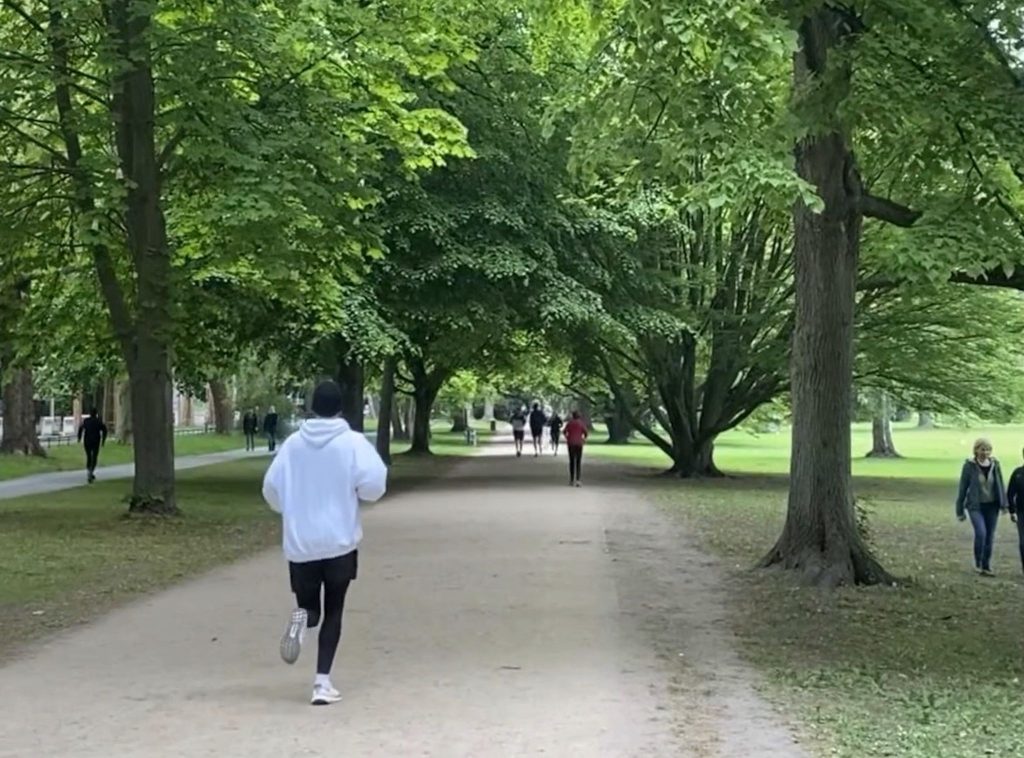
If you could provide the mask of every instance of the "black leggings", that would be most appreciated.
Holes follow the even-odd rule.
[[[92,472],[96,469],[98,462],[98,458],[100,447],[99,445],[87,445],[85,447],[87,471]]]
[[[580,481],[581,475],[581,469],[583,450],[583,446],[567,445],[568,449],[570,476],[570,483]]]
[[[289,564],[291,586],[296,598],[298,607],[306,611],[308,615],[307,628],[313,628],[321,624],[318,643],[317,674],[330,674],[342,632],[342,618],[346,596],[351,581],[356,579],[358,555],[355,551],[347,555],[327,560]],[[321,587],[322,591],[322,620],[321,615]]]

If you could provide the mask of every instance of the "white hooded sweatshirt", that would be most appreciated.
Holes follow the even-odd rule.
[[[347,422],[339,418],[317,418],[304,422],[297,433],[290,436],[279,449],[263,480],[263,496],[272,509],[282,514],[284,554],[288,561],[298,563],[329,559],[348,554],[357,548],[363,536],[358,501],[376,502],[386,491],[387,469],[375,449],[363,434],[352,431]]]

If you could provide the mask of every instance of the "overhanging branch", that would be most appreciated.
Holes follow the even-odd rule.
[[[860,199],[860,209],[865,217],[874,218],[904,228],[909,228],[921,218],[922,212],[914,210],[890,200],[869,194],[863,194]]]

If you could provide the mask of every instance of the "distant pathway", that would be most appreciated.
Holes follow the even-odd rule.
[[[42,643],[16,663],[0,668],[0,758],[51,755],[77,758],[307,756],[478,758],[532,756],[599,758],[803,758],[780,719],[754,692],[753,676],[735,656],[713,563],[677,534],[677,525],[642,497],[623,472],[607,466],[585,468],[585,489],[569,489],[563,459],[513,458],[510,446],[489,444],[484,457],[464,460],[445,477],[367,508],[359,578],[353,587],[335,679],[347,698],[337,706],[317,710],[307,706],[315,653],[307,650],[294,668],[278,659],[278,641],[291,600],[282,559],[277,549],[134,603],[91,624]]]
[[[20,477],[0,482],[0,500],[59,491],[86,486],[84,465],[81,470],[63,471]],[[178,457],[175,461],[176,470],[180,471],[235,461],[246,458],[267,455],[265,449],[249,453],[243,449],[200,455]],[[134,464],[124,464],[97,468],[96,474],[99,481],[131,478],[134,474]]]

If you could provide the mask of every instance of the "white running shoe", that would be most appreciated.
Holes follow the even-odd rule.
[[[577,489],[578,488],[582,487],[581,481],[577,480],[574,485]]]
[[[318,705],[316,706],[328,705],[342,701],[341,693],[331,685],[316,684],[314,687],[310,705]]]
[[[307,610],[297,609],[292,612],[287,628],[280,645],[280,653],[284,662],[288,664],[294,664],[299,658],[308,620]]]

